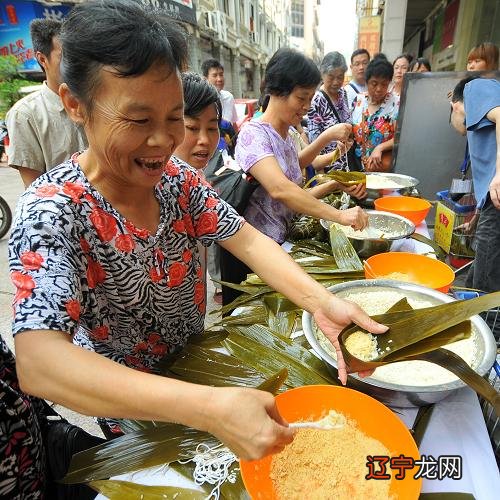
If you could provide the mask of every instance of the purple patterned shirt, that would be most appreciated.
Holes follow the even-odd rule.
[[[288,135],[285,141],[270,124],[256,120],[247,123],[242,129],[239,134],[234,157],[244,172],[251,172],[251,168],[260,160],[267,157],[274,157],[287,178],[299,186],[302,182],[302,173],[299,165],[298,154],[292,138]],[[256,228],[280,244],[284,242],[290,222],[295,213],[284,204],[272,198],[263,187],[259,186],[252,195],[244,215],[245,219]]]
[[[330,127],[339,123],[347,123],[351,123],[351,113],[348,106],[347,99],[347,93],[342,87],[338,93],[338,98],[336,102],[332,102],[338,115],[342,120],[339,122],[328,101],[321,91],[316,92],[311,103],[311,107],[308,113],[308,131],[309,141],[312,142],[323,132]],[[337,145],[337,141],[333,141],[322,150],[320,154],[326,154],[335,150]],[[340,158],[333,166],[334,169],[344,169],[346,164],[345,158]]]

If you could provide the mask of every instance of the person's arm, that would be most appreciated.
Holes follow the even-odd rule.
[[[355,304],[336,297],[302,270],[278,244],[246,223],[235,235],[218,243],[246,264],[264,280],[270,286],[290,299],[296,305],[314,315],[315,321],[335,347],[337,354],[338,367],[340,380],[345,384],[347,379],[346,368],[337,338],[339,333],[344,327],[353,322],[373,333],[384,333],[388,328],[373,321]]]
[[[71,337],[64,332],[46,331],[27,331],[17,334],[15,338],[18,377],[23,391],[58,403],[87,415],[181,423],[213,434],[231,448],[238,456],[253,459],[278,451],[293,439],[293,432],[285,426],[277,411],[272,395],[257,390],[241,388],[219,388],[197,385],[146,373],[123,366],[100,355],[72,344]]]
[[[387,151],[391,151],[394,147],[394,137],[389,140],[384,142],[383,142],[375,147],[370,155],[367,167],[367,171],[375,171],[382,167],[382,153]],[[396,135],[396,122],[394,122],[394,135]]]
[[[496,171],[494,176],[490,184],[489,189],[490,197],[493,204],[497,209],[500,209],[500,107],[497,106],[489,111],[486,116],[491,122],[495,123],[496,135]]]
[[[37,178],[46,171],[45,161],[36,128],[32,122],[32,117],[16,108],[13,108],[7,115],[7,127],[10,143],[8,147],[8,156],[9,166],[18,170],[24,185],[26,188]]]
[[[357,207],[346,210],[338,210],[331,206],[321,202],[305,190],[288,179],[284,174],[274,156],[267,156],[258,161],[251,167],[250,172],[253,177],[257,179],[271,197],[287,206],[290,209],[297,213],[309,215],[316,218],[323,218],[359,229],[365,228],[368,223],[368,217],[362,209]]]
[[[19,172],[25,188],[28,188],[31,183],[43,174],[44,173],[30,168],[11,165],[9,165],[17,169]]]
[[[351,125],[344,123],[337,124],[330,127],[323,132],[313,141],[307,146],[299,152],[299,164],[301,168],[304,168],[312,163],[324,148],[333,141],[347,141],[352,131]]]

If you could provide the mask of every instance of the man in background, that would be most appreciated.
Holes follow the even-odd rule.
[[[41,88],[18,101],[9,111],[6,118],[10,141],[8,152],[9,166],[18,169],[26,188],[37,178],[49,169],[58,165],[70,157],[70,155],[87,147],[87,142],[83,129],[70,120],[57,93],[61,82],[60,70],[61,46],[58,36],[61,30],[62,22],[49,19],[36,19],[30,23],[30,30],[35,56],[45,75],[46,79]]]
[[[469,77],[460,81],[455,88],[452,95],[450,123],[460,133],[467,136],[475,196],[479,213],[479,219],[475,234],[475,259],[467,277],[466,286],[488,292],[500,291],[500,82],[495,79],[473,77]],[[500,334],[500,327],[494,333],[498,341]]]
[[[222,106],[222,118],[230,123],[236,129],[237,116],[234,98],[232,94],[228,91],[224,90],[224,85],[225,81],[224,76],[224,68],[218,60],[214,59],[208,59],[202,63],[202,71],[203,75],[210,83],[216,87],[219,92]]]
[[[366,49],[362,48],[354,51],[351,56],[351,62],[350,67],[352,75],[352,80],[344,88],[347,94],[348,103],[349,109],[352,109],[353,103],[358,93],[363,93],[367,91],[366,85],[365,72],[367,66],[370,60],[370,54]]]

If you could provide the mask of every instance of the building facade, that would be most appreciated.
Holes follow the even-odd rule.
[[[182,23],[188,34],[189,70],[199,72],[203,61],[209,58],[218,58],[225,68],[226,88],[237,97],[259,97],[261,81],[263,77],[265,66],[272,55],[278,48],[290,45],[290,0],[135,0],[148,7],[159,9],[175,18]],[[42,17],[64,18],[74,4],[86,0],[30,0],[10,0],[6,2],[0,2],[0,53],[16,55],[27,71],[40,72],[31,47],[29,33],[29,24],[33,18]]]
[[[302,52],[319,64],[324,54],[324,46],[319,34],[319,12],[320,0],[292,0],[290,5],[291,13],[291,23],[290,46]]]
[[[265,67],[272,54],[280,47],[289,46],[290,34],[290,0],[197,0],[196,5],[197,26],[187,26],[190,33],[189,47],[190,51],[190,70],[200,71],[201,63],[206,59],[213,57],[219,60],[225,69],[225,87],[237,97],[258,97]]]
[[[360,21],[357,46],[365,46],[369,39],[374,43],[378,37],[381,50],[391,62],[399,53],[408,53],[415,57],[426,57],[430,61],[433,71],[460,71],[466,68],[467,56],[471,48],[483,42],[490,42],[500,45],[500,2],[496,0],[357,0],[357,13]],[[371,26],[367,34],[365,26]],[[376,27],[380,26],[378,33]]]

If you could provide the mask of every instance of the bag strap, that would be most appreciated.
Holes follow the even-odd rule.
[[[470,163],[470,157],[469,153],[468,142],[466,142],[466,146],[465,150],[464,159],[461,165],[460,170],[462,174],[462,178],[465,179]]]
[[[349,86],[351,86],[351,88],[356,92],[354,93],[359,94],[359,91],[355,85],[351,82],[349,82]]]
[[[330,108],[334,114],[338,122],[339,123],[343,123],[333,103],[328,95],[324,90],[320,90],[320,91],[323,95],[327,101]]]

